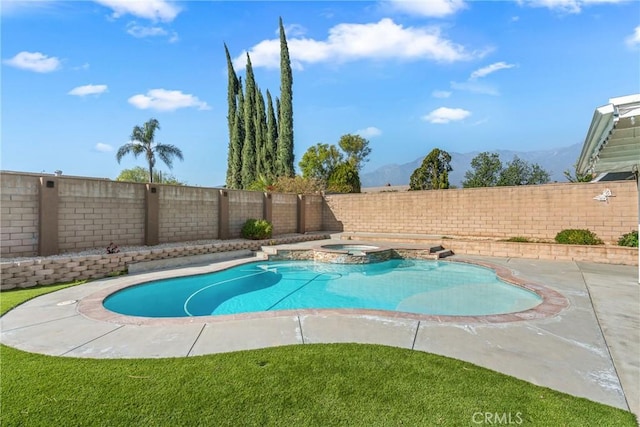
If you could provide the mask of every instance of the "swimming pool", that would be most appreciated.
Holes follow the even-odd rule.
[[[124,315],[148,317],[188,317],[291,310],[318,309],[351,309],[378,310],[419,314],[463,316],[471,316],[512,313],[531,309],[542,302],[542,298],[533,292],[501,281],[491,269],[463,263],[422,260],[394,259],[378,263],[361,265],[345,264],[326,264],[309,261],[269,261],[248,263],[214,273],[154,281],[125,288],[108,296],[102,303],[106,309]]]

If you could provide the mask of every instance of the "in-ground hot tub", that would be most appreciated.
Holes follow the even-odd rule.
[[[321,246],[322,249],[326,249],[332,251],[345,251],[351,255],[364,255],[367,251],[371,251],[375,250],[380,249],[380,247],[371,245],[351,244],[330,244]]]
[[[385,261],[393,258],[393,249],[376,246],[363,244],[328,244],[314,249],[314,261],[347,264],[362,264]]]

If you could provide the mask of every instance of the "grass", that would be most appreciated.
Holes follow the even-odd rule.
[[[196,357],[159,359],[84,359],[46,356],[28,353],[5,346],[0,346],[2,406],[0,424],[4,426],[49,426],[53,425],[96,426],[142,425],[147,426],[251,425],[316,426],[343,425],[383,426],[394,425],[429,425],[458,426],[487,424],[484,413],[503,419],[510,413],[512,424],[551,426],[637,426],[634,415],[628,412],[531,384],[469,363],[417,351],[374,345],[350,344],[301,345]],[[32,297],[70,285],[2,292],[2,312]]]

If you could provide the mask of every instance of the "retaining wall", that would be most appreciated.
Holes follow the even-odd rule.
[[[7,290],[15,288],[24,288],[76,280],[104,278],[112,274],[117,274],[127,270],[129,265],[135,263],[196,255],[243,250],[258,251],[264,245],[293,243],[328,238],[325,234],[309,234],[307,235],[283,236],[267,240],[242,240],[226,241],[213,244],[209,244],[162,247],[152,247],[148,249],[108,254],[41,257],[18,261],[0,263],[0,269],[2,273],[2,280],[0,284],[0,290]]]

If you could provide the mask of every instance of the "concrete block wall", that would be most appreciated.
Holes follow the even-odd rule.
[[[298,196],[295,194],[289,194],[273,193],[271,196],[271,200],[273,235],[296,233],[297,231],[297,212]]]
[[[473,240],[444,240],[440,243],[457,254],[536,259],[546,260],[595,262],[605,264],[638,265],[638,249],[613,245],[564,245],[552,243],[520,243],[499,241]]]
[[[97,180],[82,178],[57,178],[59,203],[58,208],[58,246],[60,252],[70,252],[99,247],[105,247],[113,242],[119,246],[135,246],[144,244],[145,205],[145,186],[140,184],[103,180]]]
[[[351,195],[326,195],[323,211],[324,230],[352,232],[387,233],[411,233],[457,237],[474,237],[504,239],[517,236],[543,241],[552,241],[560,230],[574,228],[591,230],[607,243],[615,244],[621,235],[637,229],[638,219],[638,194],[635,181],[619,181],[615,182],[580,183],[567,183],[527,186],[374,193]],[[593,200],[595,196],[603,193],[605,189],[610,189],[613,195],[605,202]]]
[[[0,257],[16,257],[36,253],[38,249],[38,230],[39,224],[38,207],[39,203],[38,192],[40,182],[38,176],[15,174],[3,174],[0,178]]]
[[[159,185],[159,241],[164,242],[175,242],[206,239],[218,239],[218,225],[219,191],[207,188],[166,185]]]
[[[1,237],[0,254],[2,258],[47,256],[105,247],[112,242],[119,246],[153,246],[157,244],[200,240],[240,238],[242,225],[249,218],[266,218],[274,223],[274,235],[321,230],[322,226],[317,220],[322,209],[321,196],[315,196],[313,208],[318,211],[302,210],[296,194],[267,194],[259,192],[154,184],[128,183],[93,178],[58,176],[2,171],[0,177],[1,215]],[[298,218],[300,213],[315,218],[311,228],[299,228],[306,223]]]
[[[306,235],[282,236],[266,241],[258,240],[244,240],[226,241],[213,244],[200,244],[184,246],[175,246],[122,252],[114,254],[55,256],[18,261],[0,262],[0,269],[2,276],[0,287],[2,291],[17,288],[26,288],[41,285],[69,282],[74,280],[97,279],[127,270],[129,265],[142,262],[240,250],[246,250],[259,251],[263,245],[276,244],[286,244],[328,238],[328,236],[320,234]]]
[[[321,195],[306,195],[304,201],[305,199],[305,225],[306,231],[319,231],[323,230],[323,210],[324,200]]]
[[[241,229],[247,219],[262,219],[264,214],[264,193],[252,191],[228,190],[229,208],[229,238],[237,238],[241,236]]]

